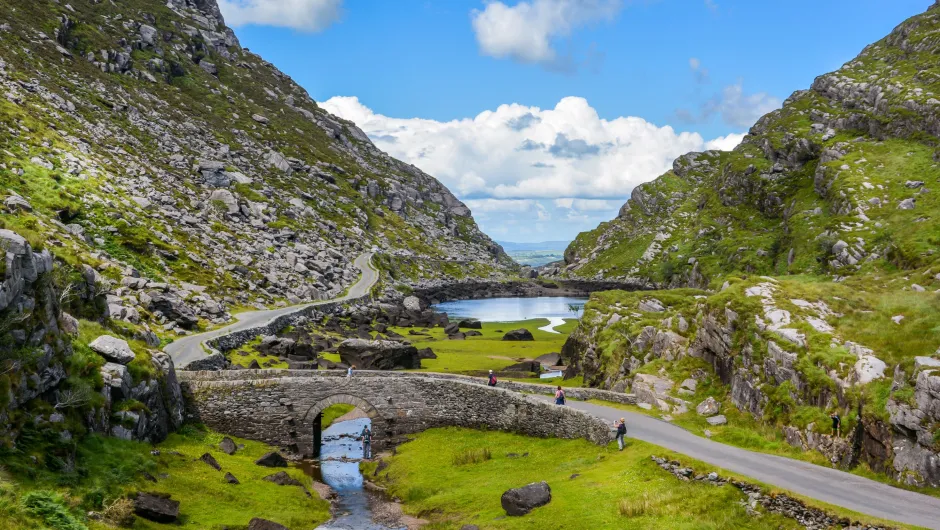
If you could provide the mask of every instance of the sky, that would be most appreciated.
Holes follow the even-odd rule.
[[[733,148],[759,117],[779,107],[793,91],[808,88],[816,76],[837,69],[907,18],[926,10],[932,0],[593,0],[217,0],[228,25],[234,28],[243,46],[267,59],[293,78],[327,111],[355,122],[379,148],[434,175],[470,207],[481,228],[495,239],[506,241],[568,240],[614,217],[635,186],[667,172],[675,158],[690,151]]]

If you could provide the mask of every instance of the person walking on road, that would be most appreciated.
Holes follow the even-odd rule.
[[[832,420],[832,430],[833,434],[837,437],[841,437],[841,418],[837,412],[833,412],[830,416]]]
[[[624,418],[620,418],[616,425],[617,428],[616,433],[616,438],[618,445],[619,450],[623,451],[625,445],[624,438],[627,432]]]
[[[363,458],[366,459],[371,458],[371,431],[368,424],[363,427],[363,429],[360,434],[360,439],[362,440],[363,452]]]
[[[353,371],[355,367],[354,365],[350,365],[347,369],[346,377],[349,378],[351,378],[353,374]]]
[[[555,395],[555,405],[565,405],[565,393],[561,386],[558,386]]]
[[[497,380],[493,370],[489,370],[488,386],[493,387],[495,387],[497,383]]]

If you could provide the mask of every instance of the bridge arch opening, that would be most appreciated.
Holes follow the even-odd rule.
[[[312,425],[312,458],[319,458],[321,454],[324,411],[335,405],[350,405],[358,409],[367,415],[370,421],[373,434],[373,446],[375,445],[374,440],[377,432],[375,419],[380,418],[378,409],[366,400],[354,395],[338,393],[327,397],[319,401],[308,409],[303,418],[303,423]]]

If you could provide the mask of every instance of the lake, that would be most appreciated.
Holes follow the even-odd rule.
[[[556,332],[552,328],[563,323],[565,319],[575,319],[580,318],[585,302],[589,299],[581,297],[535,297],[533,298],[495,298],[449,301],[431,306],[434,310],[447,313],[450,318],[457,319],[474,319],[486,322],[510,322],[542,318],[550,320],[550,324],[540,329],[552,332]]]

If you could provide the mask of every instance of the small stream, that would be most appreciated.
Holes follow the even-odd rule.
[[[307,475],[330,486],[337,492],[338,501],[334,506],[334,518],[316,529],[323,530],[405,530],[402,528],[385,526],[373,522],[371,506],[376,495],[364,490],[364,480],[359,468],[359,461],[363,456],[363,446],[358,437],[364,426],[371,423],[371,419],[363,418],[335,423],[323,431],[322,438],[321,456],[319,461],[305,461],[300,466]],[[341,461],[345,457],[348,461]]]

